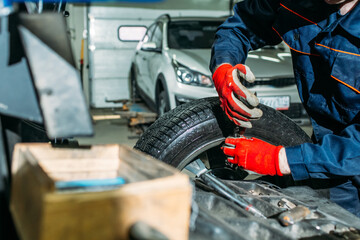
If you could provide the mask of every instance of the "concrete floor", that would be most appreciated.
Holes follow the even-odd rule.
[[[94,137],[78,138],[77,139],[80,145],[86,145],[107,144],[123,144],[128,146],[133,147],[138,139],[139,139],[139,135],[135,131],[128,127],[128,121],[125,119],[108,119],[104,120],[100,120],[93,123],[94,131]]]
[[[123,144],[128,146],[133,147],[140,136],[141,131],[137,128],[129,127],[129,121],[126,114],[130,112],[140,112],[143,114],[153,113],[147,108],[145,104],[141,103],[137,103],[130,105],[126,105],[122,108],[117,108],[95,109],[89,110],[93,120],[94,136],[92,137],[81,137],[77,138],[80,145],[110,144]]]

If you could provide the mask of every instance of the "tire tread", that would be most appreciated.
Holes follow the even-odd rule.
[[[166,113],[151,125],[142,135],[135,145],[134,148],[172,165],[176,167],[184,156],[195,149],[197,145],[200,145],[212,139],[224,138],[234,134],[235,125],[227,117],[221,109],[219,99],[214,97],[195,100],[182,105]],[[263,105],[258,106],[263,110],[264,114],[261,119],[253,122],[253,128],[246,130],[244,136],[254,136],[276,145],[291,146],[298,145],[305,142],[311,142],[309,136],[297,125],[293,121],[283,114]]]

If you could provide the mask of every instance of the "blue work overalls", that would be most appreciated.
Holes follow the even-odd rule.
[[[301,99],[311,119],[313,128],[315,144],[306,143],[299,146],[285,148],[292,176],[295,181],[309,179],[327,179],[333,184],[330,188],[330,199],[356,215],[360,216],[359,186],[360,164],[360,18],[360,2],[346,15],[341,16],[337,5],[328,5],[322,0],[246,0],[235,5],[234,10],[234,15],[226,20],[218,29],[213,47],[210,67],[211,71],[218,65],[225,62],[233,65],[245,62],[248,51],[256,49],[266,45],[274,45],[284,41],[291,49],[295,77]]]

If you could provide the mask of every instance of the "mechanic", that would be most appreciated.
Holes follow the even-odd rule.
[[[337,183],[329,189],[329,199],[360,217],[360,203],[359,199],[360,181],[360,34],[360,5],[357,0],[246,0],[235,4],[234,15],[230,17],[218,28],[213,46],[210,67],[213,73],[213,80],[221,101],[221,106],[229,118],[237,124],[245,128],[251,128],[251,121],[261,117],[262,111],[256,107],[259,102],[256,96],[242,85],[241,81],[254,81],[255,77],[245,63],[248,51],[257,49],[267,45],[275,45],[284,41],[291,49],[295,77],[300,97],[311,119],[313,130],[313,143],[306,143],[292,147],[275,146],[256,138],[227,138],[223,150],[228,157],[228,161],[249,170],[266,175],[280,175],[291,174],[295,181],[310,179],[320,179]]]

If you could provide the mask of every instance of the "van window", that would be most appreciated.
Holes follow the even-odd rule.
[[[143,38],[145,33],[147,29],[145,26],[120,26],[118,32],[118,36],[121,41],[139,41]]]

